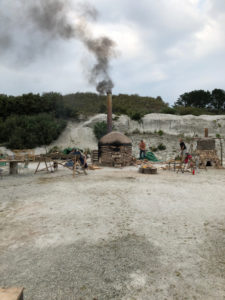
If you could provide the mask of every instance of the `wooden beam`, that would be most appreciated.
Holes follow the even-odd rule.
[[[3,300],[23,300],[23,292],[24,288],[10,288],[6,289],[4,288],[0,288],[0,299]]]

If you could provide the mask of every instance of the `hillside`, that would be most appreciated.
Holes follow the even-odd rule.
[[[158,151],[155,153],[158,158],[165,160],[173,157],[179,152],[179,138],[183,136],[187,146],[190,146],[193,136],[204,137],[204,128],[209,128],[209,136],[214,138],[219,135],[221,136],[224,150],[225,150],[225,115],[209,116],[203,115],[198,117],[190,115],[184,116],[179,116],[160,114],[148,114],[143,119],[142,123],[132,120],[128,116],[122,115],[114,122],[114,129],[127,134],[132,139],[133,145],[133,154],[138,157],[138,144],[141,139],[145,139],[147,146],[156,147],[162,143],[167,147],[164,151]],[[56,146],[63,149],[68,146],[91,150],[96,149],[98,143],[93,132],[94,125],[98,122],[105,121],[107,116],[104,114],[99,114],[89,118],[87,121],[75,122],[69,121],[65,129],[56,141],[45,147],[36,148],[36,153],[44,153],[52,148]],[[220,142],[218,139],[216,143],[219,156],[220,154]],[[5,148],[0,148],[0,151],[5,152]],[[225,163],[225,152],[223,158]]]

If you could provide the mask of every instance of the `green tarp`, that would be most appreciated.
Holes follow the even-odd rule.
[[[63,154],[67,154],[66,155],[70,153],[73,149],[74,148],[68,148],[70,147],[67,148],[63,150]]]
[[[147,152],[144,159],[146,159],[153,162],[158,162],[161,160],[158,160],[156,156],[155,157],[154,153],[150,152]]]
[[[75,147],[73,148],[67,147],[69,148],[65,148],[63,151],[63,154],[67,154],[66,155],[70,153],[73,149],[76,149],[80,151],[84,151],[83,150]]]

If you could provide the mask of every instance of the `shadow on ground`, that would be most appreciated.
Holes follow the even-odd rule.
[[[65,245],[54,248],[47,248],[40,250],[31,247],[27,248],[23,248],[8,251],[0,256],[0,264],[2,267],[2,271],[0,275],[0,281],[3,286],[23,286],[26,288],[25,293],[25,299],[30,299],[37,300],[41,299],[58,300],[64,299],[68,300],[77,299],[120,299],[127,293],[130,288],[131,274],[138,272],[145,275],[148,283],[148,277],[154,273],[154,280],[157,280],[158,274],[160,269],[158,256],[160,252],[152,244],[143,237],[133,235],[129,235],[112,241],[103,241],[96,244],[91,244],[80,242],[70,245]]]

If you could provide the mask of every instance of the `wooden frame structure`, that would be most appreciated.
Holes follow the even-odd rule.
[[[60,165],[68,169],[73,172],[73,176],[74,178],[76,174],[79,175],[80,173],[79,169],[83,169],[82,170],[85,175],[87,175],[87,173],[85,169],[81,164],[79,158],[80,160],[80,156],[78,155],[68,155],[67,158],[64,163],[55,159],[52,159],[51,156],[43,156],[39,158],[39,161],[36,169],[34,174],[35,174],[42,171],[47,171],[48,173],[52,173],[56,171],[58,169],[58,165]],[[41,164],[41,163],[43,163],[44,161],[45,167],[41,169],[39,169]],[[71,167],[66,165],[70,160],[72,162]]]

